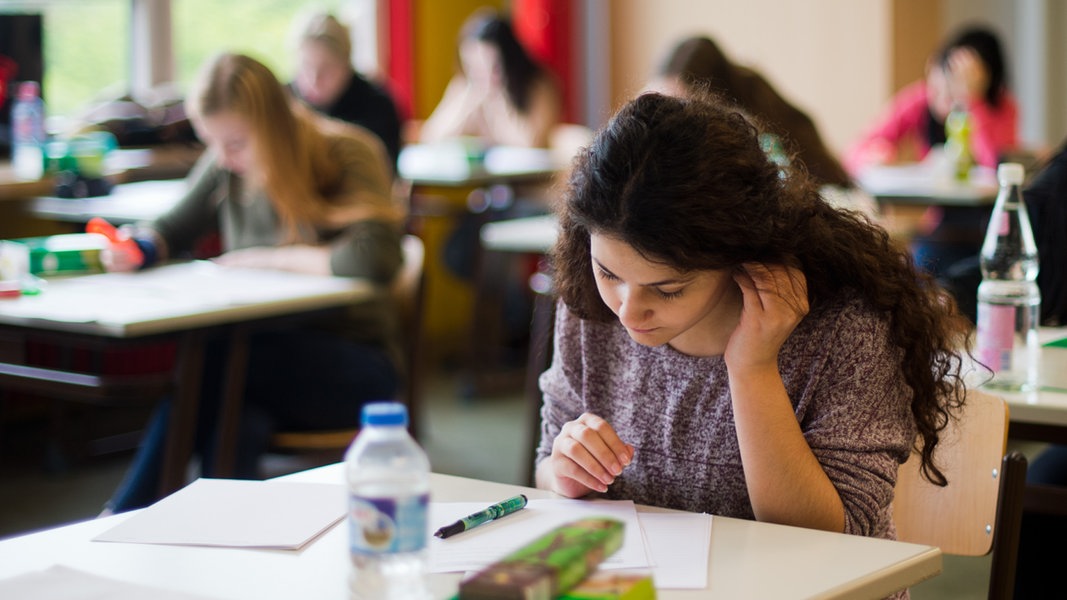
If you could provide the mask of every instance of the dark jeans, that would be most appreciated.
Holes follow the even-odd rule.
[[[1024,512],[1022,521],[1015,589],[1015,600],[1034,598],[1061,598],[1067,596],[1067,586],[1063,581],[1062,571],[1067,541],[1067,516],[1040,514]],[[1053,445],[1036,457],[1028,470],[1027,483],[1067,486],[1067,446]]]
[[[394,399],[398,386],[398,374],[383,348],[358,344],[324,332],[292,330],[252,334],[249,340],[248,364],[235,461],[235,477],[248,479],[257,478],[259,458],[266,452],[272,432],[280,430],[308,430],[353,427],[359,424],[361,405],[372,400]],[[120,512],[144,506],[156,501],[171,402],[168,397],[162,401],[150,420],[130,468],[107,506],[113,511]],[[194,447],[201,460],[201,473],[205,478],[214,476],[215,443],[228,340],[212,340],[206,349],[202,392]]]

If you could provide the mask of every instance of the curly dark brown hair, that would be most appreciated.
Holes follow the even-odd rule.
[[[888,319],[891,342],[902,350],[901,373],[913,393],[911,409],[921,440],[916,441],[925,477],[942,486],[948,482],[932,458],[942,430],[963,404],[965,389],[960,372],[962,357],[968,347],[969,321],[960,315],[952,298],[927,275],[917,270],[909,253],[882,229],[858,214],[828,206],[801,165],[781,166],[770,160],[759,145],[760,125],[717,97],[706,93],[683,98],[646,93],[627,103],[577,157],[558,208],[560,235],[552,255],[556,289],[568,308],[581,318],[606,322],[616,318],[597,293],[590,257],[590,235],[594,233],[622,240],[647,258],[683,271],[734,269],[748,261],[799,266],[807,278],[810,306],[815,307],[850,289]]]

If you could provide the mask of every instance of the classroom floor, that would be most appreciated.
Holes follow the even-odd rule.
[[[95,517],[121,478],[131,455],[128,451],[84,459],[60,472],[45,467],[56,464],[56,457],[48,455],[41,443],[46,426],[32,422],[14,432],[8,431],[0,443],[0,539],[36,530]],[[463,397],[461,377],[448,373],[437,373],[426,387],[425,412],[420,422],[422,443],[428,452],[434,471],[508,483],[523,483],[525,455],[516,440],[526,436],[524,403],[521,392],[503,393],[488,397]],[[911,589],[913,599],[961,600],[985,597],[990,559],[945,557],[944,573]],[[269,475],[277,475],[311,466],[291,457],[271,456],[265,465]]]

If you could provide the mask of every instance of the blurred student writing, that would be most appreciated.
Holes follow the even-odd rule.
[[[204,233],[219,231],[223,253],[213,260],[223,265],[364,278],[385,287],[401,267],[401,213],[390,196],[391,176],[382,142],[363,128],[318,116],[292,99],[268,67],[242,54],[221,54],[205,64],[186,104],[193,123],[208,149],[189,176],[187,193],[171,211],[150,224],[131,232],[147,261],[140,266],[121,255],[112,258],[112,269],[129,269],[184,255]],[[318,429],[357,426],[362,402],[392,397],[397,388],[394,317],[385,292],[376,299],[351,307],[345,318],[251,334],[237,456],[237,477],[254,477],[272,431],[279,429]],[[168,413],[166,400],[152,419],[126,478],[108,505],[115,513],[144,505],[155,499]],[[212,476],[216,422],[227,344],[220,339],[206,350],[197,443],[204,476]]]

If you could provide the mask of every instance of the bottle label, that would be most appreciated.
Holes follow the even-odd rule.
[[[1011,305],[995,305],[984,303],[979,303],[977,311],[977,349],[978,359],[995,372],[1003,371],[1012,369],[1012,358],[1014,342],[1016,307]]]
[[[428,535],[427,518],[429,494],[422,494],[396,498],[392,497],[385,498],[350,496],[349,518],[350,536],[350,549],[353,554],[383,554],[412,552],[422,550],[426,545]]]
[[[998,236],[1008,236],[1011,232],[1011,221],[1010,214],[1006,211],[1004,211],[995,216],[998,220],[996,230]]]

